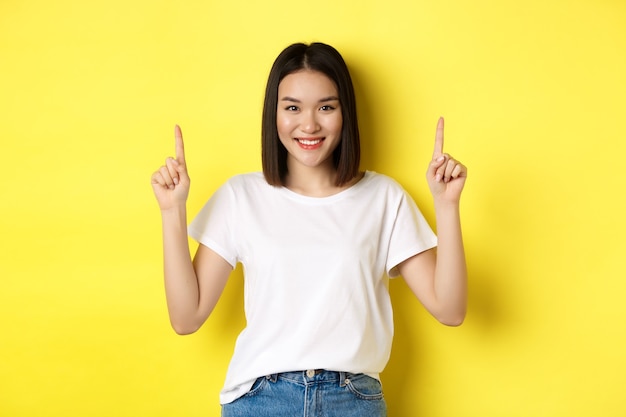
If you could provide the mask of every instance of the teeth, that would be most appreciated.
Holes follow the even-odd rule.
[[[321,142],[321,139],[313,140],[299,139],[299,142],[305,145],[313,145],[317,144]]]

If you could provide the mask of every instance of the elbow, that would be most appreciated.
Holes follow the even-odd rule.
[[[207,317],[199,312],[178,312],[170,311],[169,318],[172,329],[179,335],[189,335],[198,331],[202,326],[206,320]]]
[[[456,312],[450,312],[447,314],[441,314],[435,317],[440,323],[446,326],[453,327],[457,327],[463,324],[466,316],[466,310]]]
[[[182,336],[189,335],[195,333],[197,329],[195,330],[186,328],[174,327],[173,328],[176,334]]]
[[[440,317],[439,322],[446,326],[451,327],[457,327],[463,324],[465,317],[466,316],[462,315],[457,317],[451,317],[441,318]]]
[[[177,335],[189,335],[195,333],[199,328],[200,327],[192,323],[180,322],[170,321],[171,325],[173,329]]]

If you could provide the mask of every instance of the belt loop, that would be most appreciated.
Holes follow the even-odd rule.
[[[345,372],[339,372],[340,387],[345,387],[347,384],[348,379],[347,377],[347,373]]]
[[[266,378],[270,381],[274,383],[277,381],[278,374],[271,374],[266,376]]]

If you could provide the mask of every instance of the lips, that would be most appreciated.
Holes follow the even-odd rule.
[[[323,137],[314,137],[310,138],[295,138],[295,139],[301,148],[308,150],[316,149],[316,148],[320,147],[325,138]]]

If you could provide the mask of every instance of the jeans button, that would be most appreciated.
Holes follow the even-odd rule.
[[[306,375],[310,378],[314,377],[315,375],[315,370],[310,369],[306,371]]]

